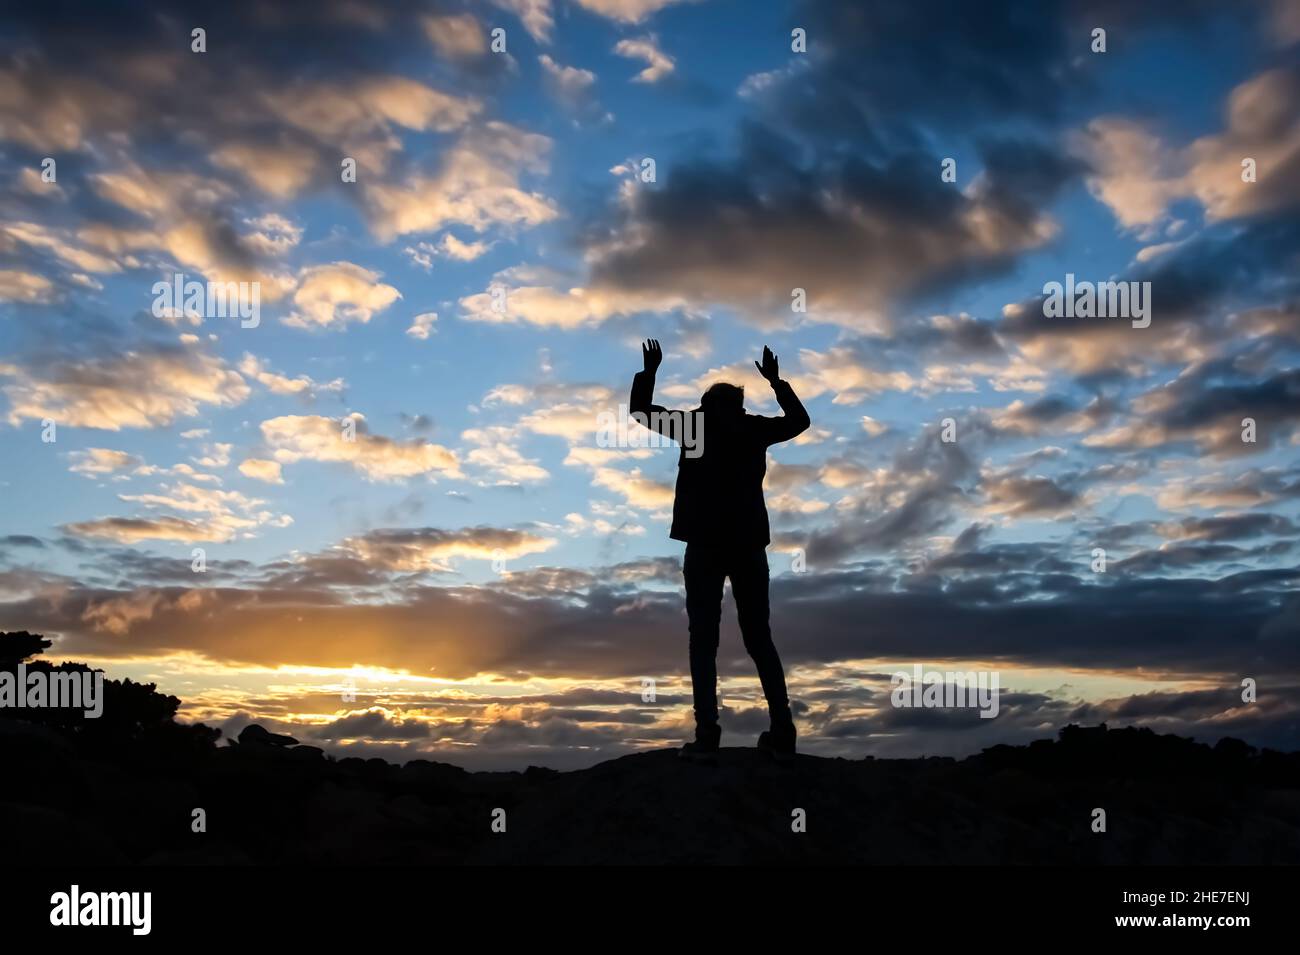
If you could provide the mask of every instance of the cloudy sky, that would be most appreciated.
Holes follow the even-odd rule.
[[[183,697],[184,714],[236,732],[251,719],[339,753],[444,759],[470,767],[575,766],[680,740],[690,724],[679,545],[667,538],[676,450],[601,446],[597,422],[624,404],[645,336],[664,343],[659,400],[687,407],[716,379],[745,384],[750,411],[776,411],[752,363],[769,343],[813,418],[813,429],[769,458],[773,616],[806,751],[842,755],[956,754],[1046,736],[1068,721],[1125,725],[1295,748],[1300,717],[1300,3],[1185,0],[973,3],[704,0],[323,0],[311,4],[46,2],[8,11],[0,39],[0,427],[0,629],[46,632],[57,656],[85,660]],[[999,716],[890,707],[889,674],[913,667],[996,670],[1004,691]],[[1150,282],[1150,319],[1044,316],[1044,285],[1075,280]],[[724,743],[749,745],[767,718],[729,606],[721,646]],[[157,281],[257,282],[258,323],[155,306]],[[1241,702],[1244,678],[1258,682],[1257,702]]]

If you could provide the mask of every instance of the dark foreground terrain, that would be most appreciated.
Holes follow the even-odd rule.
[[[0,710],[0,830],[8,857],[29,864],[266,864],[733,863],[1000,864],[1300,864],[1300,753],[1261,752],[1232,739],[1213,747],[1143,729],[1063,728],[1058,738],[1020,747],[996,746],[968,759],[852,760],[804,757],[779,765],[751,750],[727,749],[716,767],[683,764],[672,751],[645,752],[575,772],[470,773],[445,764],[335,758],[250,725],[236,741],[221,741],[216,730],[173,722],[177,700],[138,683],[107,681],[104,717],[93,721]],[[39,637],[0,634],[0,667],[26,655]],[[192,832],[192,811],[206,810],[207,832]],[[1091,831],[1095,808],[1106,811],[1106,833]],[[491,828],[496,809],[505,809],[505,833]],[[796,809],[804,812],[806,832],[791,831]]]

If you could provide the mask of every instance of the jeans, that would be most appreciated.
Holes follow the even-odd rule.
[[[692,543],[687,544],[683,565],[689,626],[689,653],[695,718],[698,727],[712,728],[718,724],[716,657],[718,646],[724,580],[730,578],[744,645],[756,665],[774,729],[793,726],[783,668],[772,639],[769,621],[769,573],[765,546],[732,547]]]

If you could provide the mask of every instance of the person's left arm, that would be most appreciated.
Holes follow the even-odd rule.
[[[762,364],[754,362],[760,373],[771,385],[783,415],[778,417],[755,416],[766,444],[770,445],[790,440],[802,433],[810,426],[810,417],[790,384],[779,376],[778,357],[765,345]]]

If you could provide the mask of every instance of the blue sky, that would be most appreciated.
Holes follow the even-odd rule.
[[[335,749],[509,767],[523,759],[571,766],[679,738],[687,719],[679,544],[667,538],[676,452],[597,447],[597,417],[624,403],[644,337],[664,342],[658,399],[685,407],[714,379],[745,384],[750,411],[776,410],[752,363],[769,344],[812,415],[813,431],[769,460],[774,619],[808,749],[835,754],[965,752],[1099,719],[1275,744],[1296,733],[1300,512],[1297,267],[1300,262],[1300,6],[1294,3],[919,3],[524,0],[377,4],[339,1],[318,6],[51,4],[13,17],[0,48],[0,163],[0,449],[7,509],[0,546],[0,627],[46,632],[56,650],[183,695],[188,715],[236,731],[252,718]],[[879,697],[890,673],[919,661],[1001,670],[1011,701],[996,721],[892,712]],[[1125,318],[1047,319],[1042,289],[1066,277],[1151,283],[1152,326],[1137,330]],[[258,281],[261,323],[154,315],[152,285],[179,272],[199,281]],[[735,733],[758,726],[762,703],[729,616],[722,670]],[[1253,708],[1239,703],[1239,680],[1260,673],[1272,692]],[[645,675],[666,687],[653,706],[639,699]],[[807,290],[807,313],[790,310],[794,287]],[[1089,568],[1096,547],[1108,551],[1107,574]],[[491,287],[507,290],[505,312],[490,309]],[[361,682],[359,701],[340,698],[345,679]],[[338,175],[344,157],[357,159],[355,183]],[[632,173],[649,156],[654,183]]]

